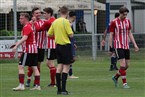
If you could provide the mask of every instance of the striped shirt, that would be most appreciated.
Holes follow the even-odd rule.
[[[41,49],[45,49],[46,45],[46,38],[47,40],[46,30],[43,30],[41,31],[38,32],[37,30],[35,35],[36,35],[37,48]],[[39,28],[44,24],[44,20],[38,20],[35,24],[35,29],[39,29],[36,27],[40,27]]]
[[[56,18],[52,17],[50,19],[43,22],[42,26],[37,26],[39,25],[35,24],[36,30],[37,32],[41,32],[46,34],[46,30],[47,32],[48,30],[55,19]],[[56,47],[56,46],[55,42],[54,37],[45,37],[46,40],[45,41],[46,48],[55,49]]]
[[[31,24],[29,23],[25,25],[22,30],[22,36],[26,35],[27,36],[28,36],[27,40],[24,42],[22,46],[23,48],[24,53],[37,53],[38,52],[37,49],[35,38],[35,33],[33,29]]]
[[[127,19],[121,20],[118,18],[114,19],[111,23],[110,28],[110,32],[113,32],[114,34],[114,38],[113,36],[114,42],[114,48],[130,49],[129,48],[129,41],[128,36],[130,32],[131,34],[130,29],[131,31],[131,25],[130,20],[126,18]]]
[[[55,49],[56,48],[56,44],[55,43],[54,37],[48,37],[47,40],[47,44],[46,48],[51,49]],[[48,30],[47,28],[47,32],[53,22],[56,20],[54,19],[56,18],[52,17],[50,19],[45,22],[45,25],[46,23]]]

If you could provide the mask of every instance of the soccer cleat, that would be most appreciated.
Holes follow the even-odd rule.
[[[60,95],[62,93],[59,91],[57,91],[57,95]]]
[[[21,91],[25,90],[25,88],[23,84],[18,84],[20,85],[15,88],[12,89],[15,91]]]
[[[26,87],[30,87],[30,83],[26,83],[25,87],[26,85]]]
[[[60,93],[63,95],[69,95],[69,92],[68,91],[64,91]]]
[[[27,79],[27,81],[25,85],[26,87],[30,87],[30,84],[31,80],[29,79]]]
[[[129,87],[127,83],[123,85],[124,90],[125,89],[129,89],[130,87],[130,85]]]
[[[56,84],[48,84],[48,87],[56,87]]]
[[[41,90],[40,86],[36,85],[31,89],[29,90]]]
[[[71,76],[69,76],[67,77],[73,79],[80,78],[73,75]]]
[[[118,80],[114,78],[116,77],[114,76],[112,76],[112,79],[115,85],[115,87],[118,87]]]

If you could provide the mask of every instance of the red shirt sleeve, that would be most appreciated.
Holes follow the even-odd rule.
[[[36,28],[38,32],[46,30],[48,30],[55,19],[56,18],[52,18],[49,20],[44,22],[44,24],[40,27],[35,26],[38,27]]]
[[[49,24],[49,21],[45,21],[43,25],[41,26],[40,30],[42,31],[43,30],[47,30],[50,26],[52,24]]]
[[[32,31],[31,27],[29,26],[27,26],[23,28],[23,35],[29,36],[29,35]]]
[[[114,33],[115,31],[115,22],[113,20],[110,24],[110,26],[109,31]]]

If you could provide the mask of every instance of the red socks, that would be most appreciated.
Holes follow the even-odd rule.
[[[24,84],[24,76],[26,75],[23,74],[19,74],[19,83]]]
[[[53,84],[54,86],[55,82],[56,70],[56,68],[54,67],[50,67],[50,72],[51,84]]]
[[[40,84],[40,76],[35,76],[34,84],[39,86]]]
[[[126,82],[126,70],[121,68],[120,67],[119,71],[121,75],[123,84],[127,83]]]

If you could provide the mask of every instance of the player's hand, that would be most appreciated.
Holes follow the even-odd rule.
[[[36,17],[32,17],[32,21],[35,22],[36,21]]]
[[[30,23],[32,23],[32,24],[36,21],[36,17],[32,17]]]
[[[11,49],[17,44],[14,44],[10,46],[10,50]]]
[[[139,49],[137,45],[135,45],[135,51],[139,51]]]
[[[12,52],[16,52],[17,48],[16,44],[12,49]]]
[[[104,46],[105,46],[105,42],[104,38],[101,42],[101,45]]]

